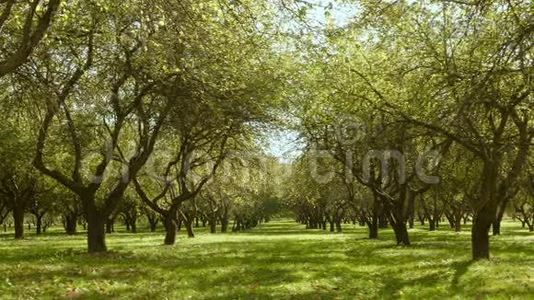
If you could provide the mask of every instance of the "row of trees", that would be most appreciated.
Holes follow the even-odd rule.
[[[370,191],[364,186],[354,181],[347,181],[341,172],[344,166],[338,165],[335,169],[336,162],[324,163],[322,172],[310,171],[310,165],[319,163],[317,153],[309,153],[301,157],[294,167],[294,174],[290,177],[283,204],[293,212],[297,221],[303,224],[309,229],[328,229],[332,232],[341,232],[344,224],[357,224],[361,226],[367,226],[370,239],[378,239],[380,228],[388,228],[391,216],[388,205]],[[477,178],[462,177],[461,182],[455,182],[453,177],[446,177],[438,184],[431,187],[408,202],[405,209],[407,228],[414,228],[415,224],[428,227],[429,231],[435,231],[441,224],[457,232],[462,231],[462,226],[472,221],[474,214],[470,199],[476,191],[471,188],[464,187],[468,182],[471,186]],[[521,222],[522,227],[534,233],[534,186],[532,182],[523,182],[519,187],[517,195],[503,208],[492,225],[493,236],[501,234],[500,224],[505,214],[514,219]],[[462,174],[471,174],[464,166],[454,166],[462,169],[457,171]],[[397,239],[398,244],[409,245],[410,239]]]
[[[351,206],[352,198],[357,198],[356,210],[364,209],[371,236],[376,236],[377,220],[383,213],[394,230],[399,244],[410,245],[406,224],[420,207],[431,220],[438,219],[442,209],[454,220],[467,213],[472,215],[472,254],[474,259],[489,258],[489,230],[492,226],[497,233],[506,207],[512,207],[525,222],[532,207],[532,143],[534,137],[533,100],[533,52],[534,30],[530,1],[445,1],[358,2],[359,7],[355,19],[342,26],[329,24],[319,37],[303,41],[308,48],[306,60],[300,62],[305,71],[295,87],[299,91],[293,100],[294,129],[301,134],[309,153],[327,154],[329,161],[322,164],[332,166],[342,176],[333,192],[322,190],[311,199],[328,202],[318,210],[334,211],[323,216],[336,216],[335,206],[330,199],[345,198]],[[355,192],[345,185],[359,185]]]
[[[166,1],[124,1],[117,3],[95,0],[73,2],[59,6],[59,1],[35,1],[26,7],[16,1],[3,1],[1,21],[3,48],[0,86],[2,114],[8,118],[2,126],[2,201],[13,216],[17,238],[23,237],[23,215],[50,198],[52,206],[60,206],[67,232],[74,232],[77,218],[82,214],[87,226],[89,252],[106,251],[106,225],[120,215],[134,229],[140,198],[153,220],[162,218],[167,232],[165,243],[172,245],[178,223],[190,229],[193,221],[202,214],[214,224],[216,218],[226,230],[233,213],[237,230],[250,227],[264,218],[261,205],[251,201],[245,205],[257,205],[257,211],[251,210],[243,214],[239,197],[249,200],[253,195],[228,196],[214,187],[207,188],[223,161],[233,152],[257,148],[253,129],[270,120],[278,105],[279,86],[284,77],[283,71],[274,67],[283,63],[283,58],[272,50],[273,10],[268,4],[250,1],[227,3],[216,1],[184,1],[173,3]]]
[[[194,237],[194,227],[204,227],[208,226],[211,233],[243,230],[252,228],[260,223],[269,221],[272,216],[278,214],[281,208],[279,196],[271,193],[271,183],[266,181],[264,176],[261,180],[243,182],[243,178],[225,177],[224,184],[218,179],[210,182],[199,195],[179,208],[173,220],[175,226],[172,233],[167,231],[167,235],[175,236],[176,232],[185,227],[189,237]],[[14,188],[13,181],[7,182],[3,181],[1,186],[0,209],[0,224],[4,232],[13,227],[16,239],[24,239],[25,225],[30,229],[34,229],[37,236],[44,232],[51,226],[62,226],[67,234],[72,235],[77,233],[78,226],[82,226],[83,230],[87,230],[87,221],[82,207],[70,192],[60,186],[45,189],[42,185],[35,186],[35,193],[21,195],[25,201],[13,200],[17,193],[11,194],[8,189]],[[140,224],[148,230],[154,233],[161,223],[165,226],[166,216],[158,214],[131,189],[124,196],[119,206],[107,219],[105,225],[106,233],[111,233],[115,231],[115,225],[118,221],[123,224],[126,230],[133,233],[137,232]],[[171,198],[162,199],[162,205],[170,206],[172,202]],[[249,187],[245,190],[240,190],[239,186],[245,184]]]

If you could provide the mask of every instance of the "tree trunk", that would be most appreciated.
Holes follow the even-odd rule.
[[[429,217],[428,219],[429,225],[429,231],[435,231],[436,229],[436,220]]]
[[[494,236],[502,234],[501,233],[501,221],[499,220],[495,220],[492,224],[492,232]]]
[[[234,220],[233,226],[232,227],[232,231],[237,232],[235,231],[240,231],[241,229],[241,222],[237,216]]]
[[[453,218],[451,214],[447,214],[446,212],[446,218],[449,223],[450,228],[453,229],[455,228],[455,223]]]
[[[36,216],[36,235],[40,235],[42,232],[42,216]]]
[[[335,226],[334,221],[331,221],[329,222],[330,226],[330,232],[334,232],[335,230]]]
[[[105,232],[106,222],[107,218],[97,211],[94,211],[94,209],[89,209],[87,212],[87,219],[88,251],[90,253],[94,253],[103,252],[107,251],[105,240]]]
[[[183,221],[181,218],[177,220],[176,223],[177,227],[177,231],[180,231],[183,223]]]
[[[490,227],[492,224],[495,217],[495,211],[491,209],[486,206],[474,216],[472,230],[472,252],[473,260],[484,259],[489,259],[489,236],[488,236]]]
[[[176,233],[177,229],[175,219],[171,216],[166,216],[164,220],[164,224],[166,232],[164,243],[166,245],[174,245],[176,238]]]
[[[228,226],[229,222],[227,218],[223,218],[219,221],[221,221],[221,232],[226,233],[228,230]]]
[[[105,229],[106,233],[110,234],[110,233],[114,232],[114,219],[107,219],[107,221],[105,223]]]
[[[24,209],[19,206],[15,206],[13,210],[13,218],[15,230],[15,239],[23,239],[24,237]]]
[[[342,232],[342,228],[341,221],[337,221],[335,222],[336,228],[336,232],[340,233]]]
[[[407,227],[405,223],[400,222],[398,223],[392,224],[393,229],[396,237],[397,245],[401,245],[408,246],[410,245],[410,242],[408,234]]]
[[[216,233],[216,227],[217,223],[215,218],[209,220],[210,229],[210,233]]]
[[[472,254],[473,260],[488,259],[490,258],[489,234],[489,230],[495,220],[496,222],[496,215],[499,204],[499,200],[496,194],[496,185],[498,173],[498,166],[495,161],[488,160],[484,162],[482,191],[480,199],[484,205],[479,210],[474,212],[471,238],[472,242]]]
[[[368,224],[369,230],[369,239],[378,239],[378,223],[373,223],[375,224],[370,223]]]
[[[375,214],[371,217],[371,221],[368,221],[367,224],[369,231],[369,239],[378,239],[378,235],[379,223],[378,218]]]
[[[184,225],[185,225],[187,233],[189,238],[193,238],[195,237],[193,229],[193,220],[189,221],[190,220],[186,220]]]
[[[147,217],[147,219],[149,223],[149,228],[150,232],[155,232],[157,227],[158,220],[157,217]]]
[[[461,230],[461,218],[457,218],[454,224],[455,233],[456,232],[460,232]]]
[[[461,231],[462,217],[462,213],[460,212],[455,212],[453,215],[454,229],[456,233]]]
[[[419,215],[418,219],[419,218],[420,225],[423,226],[425,225],[425,217],[420,215]]]
[[[479,222],[477,220],[473,223],[472,234],[472,255],[474,260],[483,259],[489,259],[489,238],[488,233],[490,225]]]
[[[65,230],[68,235],[73,235],[76,233],[77,221],[77,216],[73,214],[69,214],[64,216],[65,220],[64,226]]]
[[[510,198],[506,198],[501,200],[502,201],[497,208],[496,218],[493,222],[492,226],[493,230],[493,235],[500,235],[501,233],[501,224],[504,214],[504,213],[509,202]]]
[[[130,222],[130,228],[132,233],[137,233],[136,219],[132,219]]]
[[[388,223],[387,218],[383,213],[380,217],[379,215],[379,221],[378,225],[380,229],[381,228],[384,229],[388,227]]]

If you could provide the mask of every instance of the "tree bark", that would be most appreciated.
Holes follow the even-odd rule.
[[[489,259],[490,255],[489,254],[490,247],[489,246],[489,230],[494,220],[495,216],[495,210],[489,205],[487,205],[482,209],[475,215],[473,219],[472,234],[472,252],[473,260],[485,259]]]
[[[107,250],[105,239],[105,232],[106,222],[107,218],[93,208],[94,209],[90,209],[86,212],[87,216],[87,230],[88,240],[87,238],[88,246],[88,253],[96,253],[108,251]]]
[[[461,219],[457,219],[455,222],[454,226],[455,232],[461,232]]]
[[[388,227],[388,223],[387,218],[384,214],[383,212],[380,217],[379,215],[379,221],[378,225],[380,229],[381,228],[384,229]]]
[[[402,222],[392,224],[393,229],[395,234],[397,245],[401,245],[408,246],[411,244],[410,242],[406,224]]]
[[[157,227],[157,223],[155,222],[153,223],[149,223],[149,228],[150,232],[155,232]]]
[[[136,220],[134,219],[132,219],[130,223],[130,228],[132,233],[137,233],[137,231]]]
[[[36,235],[40,235],[41,234],[43,230],[42,229],[42,216],[36,216]]]
[[[339,221],[339,220],[335,222],[336,230],[336,232],[340,233],[342,232],[342,228],[341,221]]]
[[[216,233],[216,227],[217,223],[215,218],[211,219],[210,219],[209,223],[210,227],[210,233]]]
[[[498,173],[498,167],[496,163],[492,161],[485,161],[484,165],[482,187],[481,202],[485,204],[474,212],[473,221],[471,240],[472,242],[472,260],[489,259],[489,230],[492,224],[495,220],[498,206],[498,199],[496,197],[496,185]]]
[[[486,222],[476,220],[473,224],[472,233],[472,255],[474,260],[483,259],[489,259],[489,238],[488,233],[490,224]]]
[[[112,219],[107,219],[107,221],[105,223],[105,232],[109,234],[112,234],[110,233],[114,232],[114,220]]]
[[[369,231],[369,239],[378,239],[378,228],[379,230],[378,218],[375,214],[373,217],[372,215],[371,221],[368,221],[367,224]]]
[[[509,201],[508,197],[507,199],[503,199],[500,201],[502,201],[498,207],[495,219],[493,222],[492,227],[493,235],[500,235],[501,233],[501,222],[507,205]]]
[[[378,239],[378,224],[369,224],[369,239]]]
[[[228,230],[228,226],[229,222],[227,218],[223,218],[219,221],[221,221],[221,231],[222,233],[226,233]]]
[[[158,219],[157,217],[147,216],[147,219],[149,224],[149,228],[150,232],[155,232],[157,227]]]
[[[435,219],[433,219],[429,217],[428,219],[429,225],[429,231],[435,231],[436,229],[436,223]]]
[[[74,214],[66,214],[64,217],[64,226],[65,230],[68,235],[73,235],[76,233],[77,221],[77,216]]]
[[[424,226],[425,224],[425,217],[423,216],[419,216],[419,221],[421,226]]]
[[[19,206],[15,206],[13,209],[13,218],[15,230],[15,239],[24,239],[24,208]]]
[[[494,236],[502,234],[501,233],[501,221],[499,220],[495,220],[492,224],[492,232]]]
[[[193,229],[193,220],[185,220],[185,224],[184,224],[186,228],[187,233],[189,238],[193,238],[195,237]]]
[[[171,216],[166,216],[164,219],[164,224],[166,232],[164,243],[166,245],[175,245],[177,226],[176,228],[176,223],[173,217]]]

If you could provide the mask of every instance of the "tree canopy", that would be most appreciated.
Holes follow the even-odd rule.
[[[164,244],[174,244],[177,230],[185,225],[189,237],[194,237],[195,222],[210,225],[210,231],[246,231],[277,216],[290,217],[310,228],[342,232],[343,224],[352,223],[368,227],[370,240],[379,238],[379,230],[392,227],[397,245],[411,246],[410,231],[417,219],[434,231],[444,219],[458,232],[470,220],[472,257],[476,260],[490,258],[489,231],[498,236],[503,218],[514,218],[533,231],[533,142],[534,138],[533,57],[534,26],[532,2],[525,0],[454,1],[450,0],[394,1],[230,1],[208,0],[164,1],[38,0],[26,1],[0,0],[0,112],[5,119],[0,125],[0,224],[13,218],[16,238],[24,238],[24,217],[34,219],[39,232],[57,223],[63,225],[67,233],[74,234],[79,223],[86,227],[88,252],[107,252],[106,235],[114,230],[114,221],[121,219],[129,230],[136,232],[138,219],[146,218],[152,232],[161,221],[166,233]],[[291,160],[272,155],[268,135],[274,130],[281,130],[283,136],[296,138]]]

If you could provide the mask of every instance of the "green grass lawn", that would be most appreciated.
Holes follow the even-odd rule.
[[[50,298],[111,299],[185,299],[358,299],[391,298],[426,299],[431,298],[461,298],[534,299],[534,235],[512,223],[505,223],[502,236],[491,238],[493,258],[489,261],[470,263],[469,230],[457,234],[444,227],[438,232],[429,232],[422,228],[410,230],[413,246],[408,248],[395,246],[391,230],[381,231],[379,241],[366,240],[366,228],[346,224],[344,234],[333,234],[319,230],[305,230],[302,226],[289,221],[275,221],[244,233],[210,234],[199,228],[197,238],[189,239],[181,233],[174,247],[162,246],[163,233],[113,233],[107,239],[110,253],[103,255],[89,255],[85,253],[85,235],[68,237],[57,231],[38,237],[28,234],[26,240],[14,241],[10,235],[1,235],[0,240],[0,299],[46,299]]]

